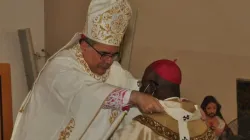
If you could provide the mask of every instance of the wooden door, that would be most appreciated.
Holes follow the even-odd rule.
[[[0,140],[10,140],[12,132],[13,127],[12,108],[12,104],[11,85],[11,78],[10,65],[5,63],[0,63]]]

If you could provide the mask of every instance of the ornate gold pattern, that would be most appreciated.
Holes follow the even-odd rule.
[[[142,115],[140,115],[136,117],[133,119],[148,127],[153,131],[159,135],[167,139],[172,140],[179,140],[179,134],[175,132],[174,132],[170,129],[162,125],[158,122],[149,117]],[[214,134],[212,130],[211,129],[207,129],[209,130],[203,134],[202,135],[190,138],[190,140],[213,140],[214,138]]]
[[[75,126],[75,120],[72,118],[69,122],[65,129],[64,130],[60,132],[60,135],[58,140],[65,140],[69,138],[71,133],[72,133],[72,131]]]
[[[112,124],[117,117],[119,113],[119,111],[117,110],[113,110],[115,109],[111,110],[111,114],[109,120],[110,124]]]
[[[78,62],[80,63],[80,67],[92,77],[99,81],[105,82],[107,79],[109,75],[110,70],[108,69],[105,74],[101,75],[101,76],[96,74],[91,71],[86,61],[84,60],[81,48],[79,43],[77,43],[72,49],[71,47],[71,51],[73,51],[73,52],[77,58]]]
[[[122,41],[123,37],[125,33],[130,19],[132,15],[132,11],[130,6],[127,1],[128,0],[117,0],[117,2],[111,6],[106,8],[107,10],[98,14],[91,16],[90,14],[90,20],[89,18],[85,26],[85,32],[86,31],[90,32],[85,35],[92,39],[98,42],[103,43],[109,45],[119,46]],[[86,29],[86,28],[90,28],[90,30]]]

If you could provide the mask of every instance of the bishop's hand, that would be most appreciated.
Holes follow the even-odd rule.
[[[150,95],[143,93],[135,91],[134,90],[131,94],[130,99],[130,103],[136,105],[142,112],[147,113],[164,112],[164,110],[162,106],[157,99]]]

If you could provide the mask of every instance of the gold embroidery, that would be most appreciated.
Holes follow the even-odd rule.
[[[80,67],[92,77],[96,79],[97,80],[104,82],[106,81],[109,75],[110,70],[108,69],[105,74],[101,75],[101,76],[96,74],[91,71],[86,61],[84,60],[81,48],[79,43],[78,43],[70,50],[72,50],[77,58],[78,62],[80,63]]]
[[[60,136],[58,140],[65,140],[69,138],[71,133],[72,133],[72,131],[75,126],[75,120],[72,118],[69,122],[68,124],[64,130],[60,132]]]
[[[158,122],[149,117],[141,115],[138,116],[133,119],[148,127],[153,131],[159,135],[167,139],[172,140],[179,140],[179,134],[175,132],[174,132],[170,129],[162,125]],[[203,134],[202,135],[190,138],[190,140],[213,140],[214,138],[214,134],[210,128],[208,131]]]
[[[85,34],[92,39],[97,41],[101,43],[117,46],[119,46],[122,40],[124,35],[127,28],[127,26],[132,15],[132,11],[130,6],[127,2],[126,0],[120,0],[120,2],[117,2],[109,7],[107,7],[107,10],[99,14],[96,13],[92,15],[94,16],[89,16],[90,18],[85,25],[85,30],[86,32],[90,31],[90,34]],[[90,27],[90,30],[86,29]]]
[[[109,120],[110,124],[112,124],[117,117],[119,113],[119,111],[117,110],[111,110],[111,114]]]

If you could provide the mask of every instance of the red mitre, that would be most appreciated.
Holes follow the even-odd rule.
[[[173,61],[165,59],[161,59],[163,60],[158,60],[152,63],[149,67],[151,67],[153,70],[155,72],[162,78],[172,83],[177,84],[181,84],[182,76],[181,71],[179,67],[175,62],[176,60]]]

